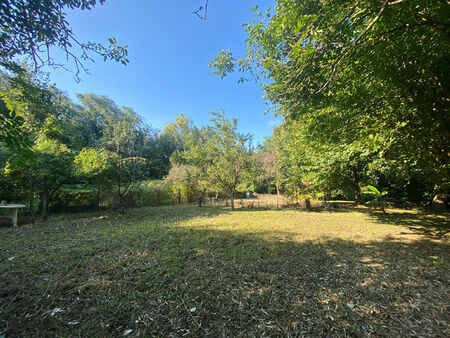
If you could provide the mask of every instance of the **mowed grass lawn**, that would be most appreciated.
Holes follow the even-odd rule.
[[[12,337],[21,336],[178,336],[341,336],[450,336],[450,279],[449,268],[448,215],[390,209],[388,216],[362,209],[310,212],[295,210],[238,211],[209,207],[181,206],[133,209],[123,212],[103,212],[53,216],[46,225],[0,228],[0,336]]]

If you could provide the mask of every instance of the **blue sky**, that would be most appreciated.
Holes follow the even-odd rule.
[[[273,6],[274,1],[264,0],[245,1],[241,0],[209,0],[208,19],[204,22],[191,13],[205,3],[201,0],[181,0],[163,1],[141,0],[107,0],[103,6],[98,6],[90,11],[68,11],[68,20],[79,40],[101,42],[107,45],[107,38],[115,37],[119,43],[128,45],[130,63],[126,66],[110,61],[106,63],[99,59],[94,63],[86,63],[92,75],[83,75],[82,83],[75,83],[72,74],[62,70],[51,70],[51,80],[61,89],[67,92],[71,98],[75,98],[75,93],[92,93],[108,96],[121,106],[129,106],[142,116],[155,128],[162,129],[165,124],[173,121],[179,113],[190,116],[196,125],[206,125],[210,119],[209,112],[224,108],[228,117],[238,118],[240,131],[254,134],[254,143],[262,142],[265,136],[269,136],[274,125],[279,123],[280,119],[264,112],[267,107],[262,98],[263,93],[259,84],[251,83],[237,84],[239,73],[222,80],[212,74],[212,69],[208,68],[209,63],[218,53],[220,49],[231,49],[235,54],[243,55],[246,34],[240,24],[250,21],[253,17],[252,6],[258,5],[263,9]]]

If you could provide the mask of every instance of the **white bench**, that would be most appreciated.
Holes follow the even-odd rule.
[[[0,217],[8,217],[12,219],[13,223],[13,227],[17,227],[17,219],[18,209],[23,208],[27,207],[26,206],[22,204],[13,204],[1,205],[0,203],[0,209],[6,209],[11,210],[12,214],[4,215],[0,215]]]

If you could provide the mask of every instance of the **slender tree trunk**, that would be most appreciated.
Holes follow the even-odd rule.
[[[199,208],[200,207],[202,207],[202,198],[203,200],[202,196],[199,196],[197,200]]]
[[[32,180],[30,188],[29,203],[29,212],[33,223],[35,222],[35,218],[34,201],[34,181]]]
[[[279,198],[280,194],[279,185],[277,181],[276,184],[276,188],[277,196],[276,201],[277,205],[277,209],[279,209]]]
[[[41,201],[42,205],[41,216],[43,221],[47,221],[48,215],[49,197],[49,193],[47,183],[47,181],[45,177],[42,182]]]
[[[118,170],[118,188],[119,206],[121,210],[123,207],[122,199],[121,188],[121,166],[119,161]]]
[[[358,205],[361,203],[360,190],[359,185],[357,188],[355,185],[354,197],[355,195],[355,204]]]
[[[120,184],[118,190],[118,192],[117,190],[119,201],[119,208],[121,209],[123,208],[122,197],[121,191],[120,188]]]
[[[178,204],[181,204],[181,192],[182,191],[178,190]]]
[[[355,202],[356,205],[359,205],[361,201],[361,195],[360,197],[361,190],[359,184],[359,178],[357,172],[354,170],[352,170],[353,186]]]
[[[97,189],[96,200],[96,208],[99,209],[100,205],[100,188]]]
[[[308,198],[306,199],[305,200],[305,204],[308,211],[311,211],[311,203],[309,198]]]
[[[230,202],[231,210],[235,211],[233,210],[235,210],[234,207],[234,189],[232,189],[230,196]]]
[[[200,192],[200,198],[199,205],[200,207],[203,205],[201,205],[205,197],[206,193],[206,188],[204,189]]]

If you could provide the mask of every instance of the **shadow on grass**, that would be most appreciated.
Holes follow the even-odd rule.
[[[416,212],[418,213],[398,212],[393,212],[386,214],[379,212],[368,210],[367,213],[372,217],[378,220],[380,223],[389,224],[405,227],[420,235],[423,235],[429,238],[436,239],[442,239],[448,236],[450,232],[450,214],[446,213]]]
[[[212,230],[207,226],[214,217],[230,211],[216,208],[137,208],[122,214],[96,214],[74,219],[69,217],[41,228],[26,228],[15,231],[3,231],[0,241],[0,335],[13,336],[48,335],[55,336],[119,336],[132,329],[130,336],[316,336],[408,336],[446,336],[450,333],[448,325],[449,283],[448,269],[449,247],[447,243],[424,239],[411,242],[403,242],[386,238],[363,243],[324,237],[314,241],[295,242],[286,234],[284,241],[269,237],[263,232]],[[203,219],[203,226],[187,226],[182,223],[195,218]]]

